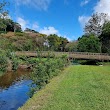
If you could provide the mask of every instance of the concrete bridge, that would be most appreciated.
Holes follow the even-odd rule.
[[[47,51],[44,51],[40,52],[40,53],[42,57],[47,57],[48,55],[57,57],[61,57],[63,55],[68,55],[66,56],[70,59],[84,59],[99,60],[103,60],[110,61],[110,55],[105,53],[96,53],[82,52],[55,52],[49,51],[51,52]],[[18,56],[25,56],[32,57],[36,57],[40,54],[38,52],[28,51],[18,51],[14,53]]]

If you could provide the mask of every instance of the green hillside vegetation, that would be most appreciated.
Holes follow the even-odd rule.
[[[47,35],[39,33],[32,32],[34,33],[28,32],[30,33],[22,32],[8,32],[5,34],[0,34],[0,48],[4,50],[10,49],[12,51],[30,51],[43,50],[41,51],[47,50],[60,51],[64,51],[65,49],[66,44],[69,42],[66,38],[60,37],[56,35],[45,36]]]

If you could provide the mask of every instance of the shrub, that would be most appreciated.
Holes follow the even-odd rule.
[[[15,36],[24,36],[25,34],[26,33],[20,32],[15,32]]]
[[[9,50],[7,50],[6,53],[6,55],[8,58],[9,59],[12,61],[12,70],[17,70],[19,63],[18,57],[16,56],[14,52],[12,52]]]
[[[0,70],[1,72],[5,72],[7,68],[8,64],[8,59],[7,59],[5,51],[1,50],[0,51]]]
[[[33,82],[31,86],[31,90],[29,94],[31,94],[32,97],[32,93],[33,93],[38,90],[39,90],[43,87],[48,83],[49,83],[49,80],[54,76],[58,75],[59,72],[58,71],[62,70],[66,65],[67,67],[67,57],[65,55],[60,58],[52,58],[48,57],[47,60],[43,60],[40,56],[40,53],[39,56],[39,60],[36,60],[36,65],[34,67],[33,71],[31,75],[31,78]],[[37,86],[35,86],[33,88],[33,84]],[[34,63],[35,65],[35,62]]]

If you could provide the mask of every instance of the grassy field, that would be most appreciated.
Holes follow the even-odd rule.
[[[27,102],[20,110],[110,110],[110,66],[85,66],[79,65],[77,66],[71,66],[65,69],[62,73],[62,74],[52,79],[50,83],[43,89],[37,93],[30,99]]]

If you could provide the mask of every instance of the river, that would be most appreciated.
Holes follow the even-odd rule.
[[[16,110],[24,104],[29,98],[30,97],[26,94],[29,92],[29,83],[30,85],[32,81],[28,79],[30,78],[26,76],[29,76],[30,71],[28,70],[23,70],[19,69],[15,72],[8,72],[2,76],[0,78],[0,110]]]

